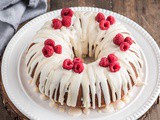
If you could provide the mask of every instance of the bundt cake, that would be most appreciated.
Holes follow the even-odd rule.
[[[32,77],[32,84],[38,87],[39,91],[46,96],[57,103],[68,106],[72,107],[87,108],[92,108],[92,109],[105,107],[110,104],[119,100],[126,96],[133,86],[141,82],[143,71],[142,73],[143,63],[140,47],[137,44],[129,31],[119,22],[111,15],[107,16],[100,12],[82,12],[74,11],[69,8],[64,8],[59,16],[50,21],[46,22],[42,28],[36,34],[28,47],[26,51],[26,62],[28,74]],[[86,64],[86,58],[94,59],[95,60]]]

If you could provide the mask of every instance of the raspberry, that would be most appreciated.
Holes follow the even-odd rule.
[[[130,44],[131,45],[133,43],[133,39],[132,41],[131,37],[126,37],[124,40],[124,42],[126,42]]]
[[[69,27],[71,24],[71,17],[67,16],[64,16],[62,20],[62,25],[66,27]]]
[[[54,47],[54,51],[58,54],[61,54],[62,52],[62,46],[61,45],[57,45]]]
[[[124,42],[124,38],[122,34],[118,33],[113,39],[114,44],[119,45],[123,42]]]
[[[55,44],[54,40],[50,39],[46,39],[48,40],[45,40],[44,45],[48,45],[53,47],[54,49]]]
[[[116,21],[115,18],[112,16],[108,16],[106,20],[108,20],[112,26]]]
[[[99,27],[103,30],[108,30],[110,26],[110,25],[109,21],[102,20],[99,24]]]
[[[54,51],[53,47],[48,45],[45,45],[42,50],[42,52],[45,57],[49,57],[53,55]]]
[[[73,11],[69,8],[64,8],[63,10],[62,8],[61,15],[62,17],[67,16],[68,16],[72,17],[73,15]]]
[[[115,72],[119,71],[120,67],[121,68],[119,63],[118,62],[114,62],[109,65],[109,69],[111,72]]]
[[[106,19],[105,18],[105,17],[103,13],[100,12],[96,15],[95,19],[98,23],[99,22]]]
[[[74,64],[73,64],[72,60],[68,59],[65,59],[63,62],[63,68],[69,70],[71,70],[72,69]]]
[[[109,54],[107,58],[108,58],[110,64],[111,63],[116,62],[118,59],[118,57],[113,54]]]
[[[102,57],[99,63],[100,66],[104,67],[108,67],[109,65],[109,61],[106,57]]]
[[[52,22],[52,27],[55,29],[60,29],[62,27],[62,23],[61,20],[57,19],[53,19]]]
[[[82,59],[80,58],[74,58],[73,62],[75,63],[73,64],[78,63],[82,63]]]
[[[126,42],[122,42],[124,43],[121,43],[120,48],[121,51],[126,51],[130,48],[130,44]]]
[[[84,68],[83,63],[75,63],[73,69],[75,73],[79,73],[79,75],[82,71],[83,73]]]

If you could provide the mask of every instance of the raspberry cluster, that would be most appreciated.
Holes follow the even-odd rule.
[[[120,46],[120,50],[123,51],[127,51],[130,47],[131,44],[132,46],[133,40],[129,37],[124,38],[122,34],[118,33],[113,39],[113,43],[119,46]]]
[[[108,16],[105,20],[105,17],[103,13],[99,12],[96,16],[95,19],[98,23],[99,21],[99,26],[101,30],[108,30],[111,24],[112,26],[116,21],[114,17],[112,16]]]
[[[102,57],[99,63],[100,66],[105,67],[109,67],[109,69],[111,72],[115,72],[119,71],[120,67],[121,69],[119,62],[118,61],[118,57],[113,54],[110,54],[106,57]]]
[[[53,19],[52,22],[52,27],[55,29],[60,29],[62,26],[62,21],[56,18],[57,19]]]
[[[43,46],[42,52],[45,57],[51,57],[52,56],[54,52],[58,54],[61,54],[62,52],[62,46],[60,45],[55,45],[55,44],[54,40],[51,39],[47,39],[44,43],[44,48]]]
[[[71,25],[71,19],[73,15],[73,11],[72,10],[68,8],[64,8],[63,10],[62,8],[61,14],[62,20],[57,19],[57,18],[52,20],[52,27],[55,29],[59,29],[63,26],[68,27]]]
[[[80,75],[81,71],[82,73],[84,69],[83,62],[80,58],[74,58],[74,60],[73,61],[69,59],[65,59],[63,62],[63,68],[67,70],[71,70],[72,69],[75,73],[79,73]]]

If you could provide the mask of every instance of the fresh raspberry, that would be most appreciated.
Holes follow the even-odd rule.
[[[132,41],[131,37],[126,37],[124,40],[124,42],[126,42],[130,44],[131,45],[133,43],[133,39]]]
[[[63,68],[69,70],[71,70],[72,69],[74,64],[73,64],[72,60],[68,59],[65,59],[63,62]]]
[[[83,73],[84,68],[83,63],[75,63],[73,69],[75,73],[79,73],[79,75],[82,71]]]
[[[71,24],[71,17],[67,16],[64,16],[62,20],[62,25],[66,27],[69,27]]]
[[[121,68],[119,63],[118,62],[114,62],[109,65],[109,69],[111,72],[115,72],[119,71],[120,67]]]
[[[107,58],[108,58],[110,64],[111,63],[116,62],[118,59],[118,57],[113,54],[109,54]]]
[[[54,51],[53,47],[48,45],[45,45],[42,50],[42,52],[45,57],[49,57],[53,55]]]
[[[44,45],[48,45],[53,47],[54,49],[55,44],[54,40],[50,39],[46,39],[48,40],[45,40]]]
[[[100,24],[99,22],[99,27],[103,30],[108,30],[110,26],[110,25],[109,21],[101,20]]]
[[[109,61],[106,57],[102,57],[99,63],[100,66],[104,67],[108,67],[109,65]]]
[[[96,15],[95,19],[98,23],[99,22],[106,19],[105,18],[105,17],[103,13],[100,12]]]
[[[74,61],[73,59],[74,64],[77,63],[82,63],[83,62],[81,58],[74,58]]]
[[[61,45],[57,45],[54,47],[54,51],[58,54],[61,54],[62,52],[62,46]]]
[[[57,19],[53,19],[52,22],[52,27],[55,29],[60,29],[62,27],[62,23],[61,20]]]
[[[61,15],[62,17],[67,16],[68,16],[72,17],[73,15],[73,11],[69,8],[64,8],[63,10],[62,8]]]
[[[130,48],[130,44],[126,42],[122,42],[124,43],[121,43],[120,48],[121,51],[126,51]]]
[[[119,45],[123,42],[124,42],[124,38],[122,34],[118,33],[113,39],[114,44]]]
[[[108,20],[112,26],[116,21],[115,18],[112,16],[108,16],[106,20]]]

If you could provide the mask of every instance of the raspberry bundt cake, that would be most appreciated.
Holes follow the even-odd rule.
[[[106,106],[121,99],[126,96],[133,86],[141,82],[142,75],[142,71],[143,63],[141,55],[141,51],[131,34],[120,22],[116,21],[113,16],[106,16],[102,13],[90,12],[81,12],[73,11],[68,8],[66,8],[61,11],[61,15],[51,21],[46,22],[42,28],[37,32],[29,46],[26,52],[26,61],[28,73],[32,78],[32,84],[38,87],[39,91],[57,103],[64,105],[73,107],[88,108],[101,108]],[[94,58],[94,61],[89,63],[85,63],[85,58],[89,58]]]

